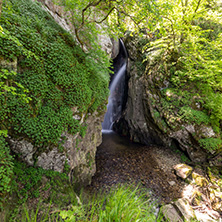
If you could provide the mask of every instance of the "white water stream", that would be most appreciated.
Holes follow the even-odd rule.
[[[127,64],[126,62],[127,58],[127,53],[124,45],[122,41],[120,39],[120,44],[121,48],[120,52],[122,53],[120,59],[121,65],[119,69],[115,75],[113,81],[111,82],[110,89],[110,95],[108,100],[107,111],[104,118],[104,122],[102,124],[102,131],[103,133],[107,133],[112,132],[113,123],[121,116],[123,100],[125,88],[125,76]]]

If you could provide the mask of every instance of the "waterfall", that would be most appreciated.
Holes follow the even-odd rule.
[[[103,132],[107,132],[112,131],[112,127],[114,122],[120,118],[122,111],[122,106],[124,97],[125,85],[125,76],[127,64],[127,52],[123,43],[121,39],[120,42],[120,52],[117,58],[118,60],[118,69],[116,73],[114,73],[114,77],[110,85],[110,95],[108,100],[107,111],[104,118],[104,123],[103,121],[102,126]]]

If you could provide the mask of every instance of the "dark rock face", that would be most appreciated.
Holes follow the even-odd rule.
[[[195,162],[202,162],[207,160],[210,154],[214,155],[214,152],[204,150],[200,145],[198,141],[202,138],[214,138],[216,135],[211,126],[203,124],[199,125],[194,122],[178,118],[178,107],[174,106],[170,102],[162,92],[170,86],[170,78],[167,74],[167,64],[174,62],[172,61],[164,61],[166,57],[163,50],[157,50],[149,52],[148,59],[144,65],[143,61],[141,43],[138,37],[134,37],[128,36],[125,41],[125,44],[129,54],[128,68],[127,72],[129,80],[128,83],[128,98],[125,110],[123,112],[122,118],[116,123],[114,128],[117,132],[128,136],[131,140],[149,145],[153,143],[156,144],[168,146],[177,146],[189,155],[190,159]],[[196,104],[198,110],[198,102],[194,99],[189,104]],[[175,99],[181,100],[179,97]],[[169,95],[172,96],[177,96],[179,95]]]

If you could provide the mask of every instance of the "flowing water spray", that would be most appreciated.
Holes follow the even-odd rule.
[[[124,45],[122,41],[120,39],[120,44],[121,48],[120,53],[122,54],[120,58],[121,59],[120,63],[120,67],[116,74],[115,75],[113,81],[111,82],[110,89],[110,95],[108,100],[107,111],[104,118],[104,123],[103,121],[102,126],[103,132],[110,132],[112,131],[113,123],[121,116],[123,100],[124,96],[125,86],[125,77],[127,62],[126,64],[127,58],[127,53]]]

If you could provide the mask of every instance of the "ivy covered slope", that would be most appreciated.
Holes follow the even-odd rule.
[[[221,165],[221,160],[218,155],[222,153],[222,58],[222,16],[221,5],[217,5],[216,2],[202,1],[191,0],[191,1],[158,1],[158,7],[164,9],[159,12],[161,18],[153,21],[152,33],[146,29],[142,34],[143,37],[135,37],[129,36],[126,41],[131,59],[131,69],[129,85],[129,93],[133,100],[129,98],[127,110],[124,118],[127,125],[123,122],[130,129],[128,131],[131,137],[142,142],[157,142],[161,141],[167,145],[175,144],[178,145],[189,154],[190,158],[195,161],[200,162],[216,157],[217,161],[212,163]],[[142,89],[143,93],[137,91],[137,89]],[[138,117],[138,112],[143,117]]]
[[[85,128],[81,126],[79,118],[76,119],[72,116],[77,115],[81,117],[98,109],[103,110],[105,106],[108,93],[108,83],[109,79],[108,70],[109,65],[108,62],[95,61],[91,58],[90,53],[86,54],[82,50],[73,39],[70,34],[65,31],[51,18],[49,14],[42,10],[40,5],[29,0],[8,0],[3,7],[0,23],[4,31],[7,32],[10,38],[0,37],[0,45],[1,83],[6,86],[11,86],[15,88],[10,91],[2,87],[0,102],[0,124],[1,130],[7,130],[9,135],[25,138],[37,147],[45,147],[49,145],[57,145],[63,132],[67,131],[71,134],[75,134],[78,132],[84,133]]]

